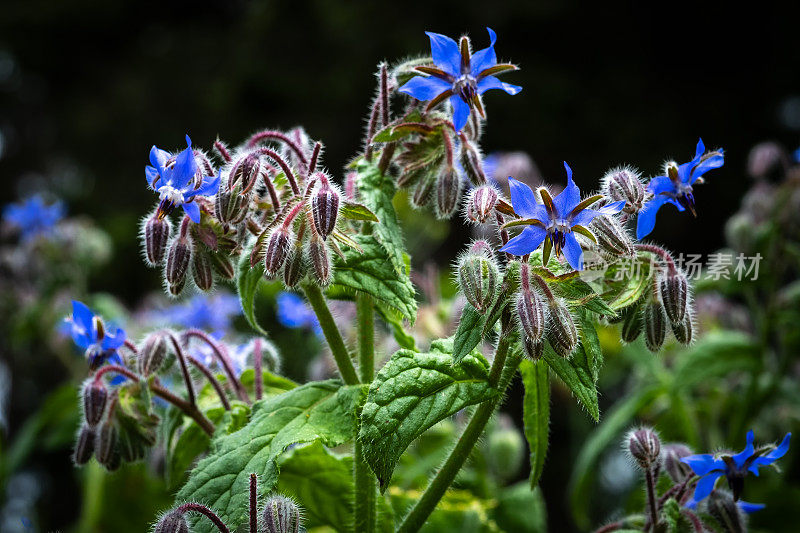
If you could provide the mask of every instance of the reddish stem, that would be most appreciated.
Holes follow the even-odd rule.
[[[286,135],[278,131],[270,130],[265,130],[255,134],[248,140],[247,145],[249,147],[254,147],[262,140],[266,139],[279,140],[291,148],[295,153],[303,165],[307,166],[308,162],[303,151],[300,147],[299,144],[292,140]]]
[[[256,338],[253,345],[254,351],[253,350],[255,381],[255,391],[256,399],[259,400],[263,398],[263,391],[262,348],[262,342],[261,338]]]
[[[258,152],[274,160],[281,168],[285,174],[294,194],[298,195],[300,191],[294,174],[289,166],[283,158],[277,152],[265,147],[260,147]],[[308,163],[303,159],[302,161],[305,166]]]
[[[179,512],[184,513],[191,511],[200,513],[204,515],[223,533],[231,533],[227,527],[215,513],[210,508],[198,503],[190,502],[180,505],[177,509]]]
[[[308,173],[309,175],[316,170],[317,165],[319,156],[321,150],[321,146],[322,146],[320,142],[316,142],[314,147],[312,153],[308,168]]]
[[[178,360],[186,387],[190,405],[196,405],[196,396],[193,384],[186,360],[186,355],[174,334],[168,330],[163,330],[161,333],[169,338],[176,353],[176,357]]]
[[[228,378],[233,385],[238,397],[243,401],[247,403],[251,403],[246,391],[240,381],[236,376],[233,370],[232,364],[224,348],[219,345],[204,332],[197,329],[189,329],[183,333],[186,343],[192,337],[200,339],[212,348],[212,352],[223,367]]]
[[[257,496],[257,477],[255,473],[250,474],[249,514],[250,532],[258,532],[258,519]]]
[[[190,355],[186,355],[188,361],[196,367],[206,378],[212,385],[218,395],[225,410],[230,411],[231,407],[226,395],[220,383],[209,369],[205,365],[195,358]]]
[[[232,161],[232,157],[224,144],[218,139],[214,143],[214,147],[219,154],[226,163],[230,163]]]

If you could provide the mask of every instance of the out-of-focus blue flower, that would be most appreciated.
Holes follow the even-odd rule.
[[[543,204],[537,203],[535,194],[526,184],[509,177],[509,182],[512,204],[515,212],[523,218],[514,225],[526,225],[525,229],[518,235],[511,239],[501,250],[510,254],[520,256],[532,253],[544,243],[543,264],[548,262],[551,249],[558,255],[562,253],[570,266],[576,270],[583,270],[583,250],[574,233],[590,234],[586,226],[597,216],[617,213],[624,207],[625,201],[614,202],[597,209],[587,208],[603,197],[597,194],[582,201],[580,191],[572,179],[572,171],[565,161],[564,164],[567,174],[567,187],[553,199],[544,188],[541,193]]]
[[[171,213],[175,207],[181,206],[193,222],[197,223],[201,220],[199,208],[194,200],[196,196],[207,196],[216,194],[219,187],[220,176],[204,176],[196,161],[189,136],[186,135],[187,148],[174,157],[165,151],[153,146],[150,152],[150,159],[151,165],[145,166],[145,173],[148,184],[155,191],[159,193],[160,201],[158,212],[158,218],[163,218]]]
[[[487,27],[490,37],[490,46],[471,55],[469,44],[466,38],[462,38],[460,47],[452,38],[436,33],[426,32],[430,39],[432,57],[435,67],[423,66],[415,68],[420,72],[429,76],[415,76],[398,90],[422,101],[429,101],[427,111],[445,99],[449,98],[453,111],[453,122],[456,130],[461,130],[466,123],[471,109],[484,116],[483,105],[479,96],[490,89],[500,89],[512,95],[519,93],[523,88],[502,82],[494,75],[517,69],[513,64],[498,64],[494,48],[497,37],[493,30]]]
[[[91,369],[96,369],[106,362],[114,364],[124,364],[117,351],[124,343],[126,339],[126,332],[119,327],[113,335],[106,331],[102,320],[91,311],[84,303],[72,300],[73,313],[68,319],[71,325],[71,335],[73,340],[78,347],[84,350]]]
[[[735,455],[721,454],[723,455],[699,454],[685,457],[680,460],[690,466],[696,475],[702,476],[698,482],[692,499],[687,503],[687,507],[693,508],[701,501],[710,495],[718,478],[725,476],[733,493],[735,501],[739,501],[745,476],[749,473],[759,476],[758,468],[771,464],[784,455],[789,449],[791,433],[787,433],[780,445],[776,447],[766,447],[756,450],[753,445],[754,434],[752,430],[747,433],[745,450]],[[743,502],[742,509],[746,512],[754,512],[764,507],[760,504],[751,504]]]
[[[800,147],[793,152],[793,155],[794,161],[800,163]]]
[[[214,333],[221,337],[229,330],[233,317],[243,314],[238,296],[229,294],[219,293],[214,295],[199,294],[193,297],[187,302],[171,306],[157,313],[159,319],[184,328],[194,328]]]
[[[294,293],[286,292],[280,292],[277,297],[277,317],[280,324],[288,328],[312,328],[318,335],[321,334],[321,329],[317,318],[313,311],[301,297]]]
[[[3,221],[20,231],[21,239],[26,242],[46,233],[62,219],[65,213],[64,204],[60,201],[47,205],[41,195],[35,195],[17,204],[8,204],[3,211]]]
[[[671,203],[681,212],[687,209],[695,216],[695,203],[692,186],[696,183],[702,183],[701,177],[710,170],[724,166],[724,150],[718,150],[707,153],[701,138],[696,147],[696,154],[692,160],[679,166],[672,164],[667,167],[667,176],[659,176],[650,180],[647,189],[654,197],[646,203],[638,214],[637,227],[637,239],[641,239],[647,235],[654,229],[657,211],[666,203]]]

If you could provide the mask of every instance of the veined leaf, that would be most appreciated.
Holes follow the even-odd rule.
[[[492,398],[498,392],[488,384],[489,364],[483,356],[474,351],[463,358],[460,364],[453,365],[451,338],[433,342],[429,353],[420,353],[404,350],[397,351],[378,374],[370,387],[366,403],[363,408],[359,438],[363,445],[365,459],[379,479],[382,492],[387,487],[396,464],[410,443],[433,425],[463,408]]]
[[[340,208],[340,215],[345,218],[352,220],[360,221],[379,222],[378,218],[370,209],[363,205],[355,202],[344,200]]]
[[[458,327],[454,337],[453,346],[453,361],[457,364],[479,344],[482,338],[487,315],[481,314],[470,304],[466,303],[462,312]]]
[[[378,301],[375,307],[381,317],[391,329],[394,337],[400,347],[416,351],[418,351],[413,335],[407,332],[402,317],[393,309]]]
[[[254,330],[261,335],[267,336],[266,331],[259,325],[255,317],[255,300],[258,290],[259,284],[264,278],[264,268],[263,263],[259,261],[256,265],[251,267],[249,253],[242,253],[238,264],[236,282],[239,296],[244,315],[247,321]]]
[[[520,362],[520,370],[525,388],[523,407],[524,432],[529,445],[531,466],[530,479],[531,490],[535,489],[541,476],[548,447],[550,410],[550,393],[549,370],[546,362],[542,360],[534,362],[526,359]]]
[[[595,422],[599,421],[599,409],[596,385],[588,358],[583,346],[579,344],[570,358],[564,358],[557,354],[547,342],[542,357],[556,374],[573,393]]]
[[[233,529],[246,521],[249,496],[249,475],[255,472],[259,477],[259,489],[262,497],[268,494],[274,487],[278,479],[278,458],[291,444],[318,441],[327,446],[340,445],[353,437],[356,423],[356,410],[364,395],[364,386],[342,386],[337,379],[306,384],[279,395],[254,403],[250,423],[238,431],[213,440],[211,454],[199,462],[178,494],[178,499],[200,501],[210,505],[226,524]],[[197,520],[194,531],[211,533],[213,526],[207,521]]]

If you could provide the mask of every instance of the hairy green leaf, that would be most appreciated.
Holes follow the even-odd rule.
[[[580,342],[586,354],[588,365],[591,371],[592,377],[595,382],[598,380],[600,371],[603,365],[604,360],[600,343],[595,326],[590,314],[586,311],[582,309],[578,311],[579,321],[579,326]]]
[[[430,352],[423,354],[404,349],[396,352],[378,374],[370,387],[367,400],[363,408],[358,439],[363,443],[365,459],[377,476],[384,491],[388,485],[394,468],[402,454],[412,441],[433,425],[469,405],[479,403],[493,397],[498,392],[488,384],[489,364],[483,356],[476,352],[471,353],[464,357],[460,364],[453,365],[451,338],[432,342]]]
[[[617,311],[633,305],[643,297],[651,285],[655,271],[652,267],[650,254],[645,253],[634,261],[621,261],[611,266],[606,273],[606,279],[619,278],[612,284],[612,288],[603,295],[613,310]]]
[[[526,359],[520,362],[520,370],[525,390],[523,405],[523,412],[524,432],[529,445],[531,469],[530,474],[530,489],[535,489],[543,471],[548,446],[549,434],[550,406],[550,393],[549,370],[546,362],[541,360],[534,362]]]
[[[355,202],[343,200],[340,209],[340,215],[345,218],[352,220],[360,221],[379,222],[378,218],[370,209],[363,205]]]
[[[583,346],[579,344],[570,358],[564,358],[557,354],[547,342],[543,354],[543,358],[555,373],[574,394],[595,422],[599,421],[599,409],[597,391],[592,369]]]
[[[480,314],[471,304],[466,303],[462,312],[458,327],[454,337],[453,348],[453,359],[455,363],[458,363],[480,343],[486,321],[487,315]]]
[[[238,264],[236,282],[239,296],[244,315],[247,321],[254,330],[261,335],[267,335],[266,331],[259,325],[255,317],[255,300],[258,290],[259,284],[264,277],[264,268],[261,262],[251,267],[249,253],[242,253]]]
[[[379,301],[375,304],[375,308],[386,323],[389,326],[396,341],[401,348],[409,349],[414,351],[418,351],[414,337],[406,331],[406,327],[400,314]]]
[[[246,520],[249,497],[249,475],[255,472],[259,477],[259,489],[262,497],[274,488],[278,478],[278,458],[291,444],[318,441],[327,446],[336,446],[352,438],[356,422],[356,410],[364,395],[364,386],[342,386],[338,380],[312,382],[255,403],[249,423],[240,430],[213,440],[211,453],[197,464],[184,487],[178,493],[178,499],[200,501],[211,506],[224,522],[234,529]],[[207,521],[196,521],[195,531],[209,533],[214,530]]]

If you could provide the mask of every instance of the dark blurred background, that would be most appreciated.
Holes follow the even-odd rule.
[[[666,159],[688,160],[698,139],[726,150],[726,164],[697,191],[698,221],[664,208],[652,237],[673,249],[690,253],[709,253],[723,244],[722,226],[749,185],[744,169],[749,147],[762,140],[777,140],[790,149],[800,145],[800,47],[797,43],[798,4],[761,2],[736,10],[728,3],[577,2],[529,1],[432,3],[428,2],[177,2],[4,0],[0,14],[0,205],[43,189],[66,200],[70,215],[87,214],[112,235],[115,268],[106,268],[92,279],[90,289],[110,292],[133,304],[160,285],[159,272],[146,269],[139,258],[138,221],[155,202],[142,174],[151,145],[179,149],[187,132],[196,145],[208,148],[218,135],[234,145],[262,127],[288,128],[302,123],[312,137],[326,143],[325,164],[337,174],[359,148],[377,61],[429,53],[425,29],[455,36],[468,31],[477,49],[487,45],[486,25],[498,32],[498,56],[523,67],[505,80],[525,87],[515,98],[494,91],[485,97],[490,117],[484,144],[485,152],[519,150],[530,153],[547,181],[563,182],[562,160],[568,160],[582,189],[592,189],[607,168],[628,162],[652,176]],[[566,481],[553,475],[566,470],[575,450],[553,448],[552,461],[566,466],[545,469],[544,494],[563,494]],[[428,253],[447,266],[467,235]],[[568,522],[566,510],[558,498],[547,498],[552,524]],[[561,430],[557,408],[553,420],[554,441]]]

